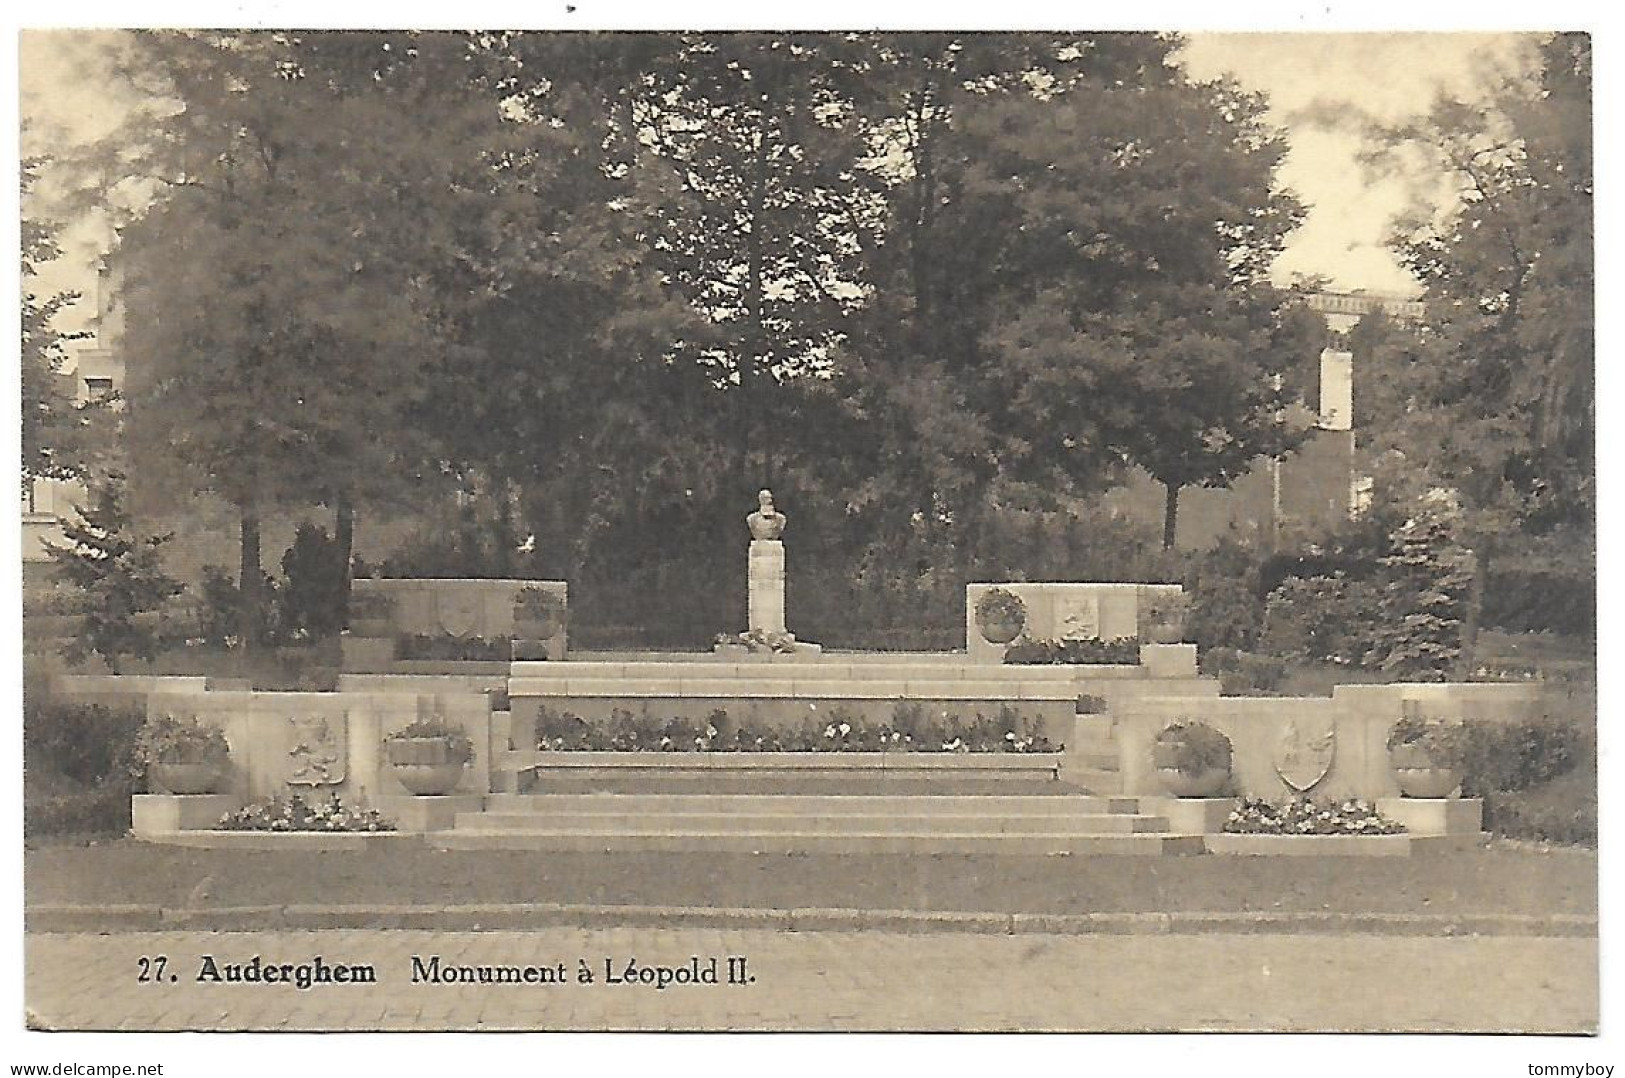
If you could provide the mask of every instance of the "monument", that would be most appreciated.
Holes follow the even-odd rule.
[[[821,650],[818,645],[798,641],[787,629],[785,591],[786,569],[785,552],[782,535],[787,522],[786,516],[775,507],[771,491],[763,488],[758,495],[758,508],[745,518],[751,537],[748,558],[748,587],[747,630],[735,637],[719,638],[718,649],[744,646],[754,652],[767,652],[791,655],[817,654]]]

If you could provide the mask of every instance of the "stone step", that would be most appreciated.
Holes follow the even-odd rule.
[[[1063,779],[1066,784],[1099,796],[1108,796],[1121,794],[1123,787],[1123,778],[1121,772],[1115,769],[1108,769],[1084,766],[1064,766],[1063,771]]]
[[[1137,665],[1058,664],[1033,665],[959,661],[859,663],[823,658],[812,661],[741,662],[689,661],[617,662],[574,660],[559,662],[513,662],[509,676],[515,680],[602,679],[630,680],[745,679],[763,681],[873,680],[886,681],[1039,681],[1116,680],[1140,676]]]
[[[1162,833],[1171,830],[1165,817],[1121,814],[1040,815],[975,813],[956,814],[851,814],[811,815],[737,812],[664,814],[659,812],[607,811],[591,812],[459,813],[454,826],[479,831],[538,831],[587,834],[645,833],[666,830],[707,833],[908,834],[960,833],[1023,834],[1119,834]]]
[[[850,832],[846,833],[715,831],[668,829],[591,834],[553,830],[482,830],[461,827],[428,834],[427,841],[436,848],[469,850],[514,849],[565,851],[694,851],[764,853],[811,853],[998,854],[1014,856],[1055,855],[1182,855],[1203,853],[1204,845],[1201,835],[1036,833],[1002,834],[985,831],[907,833]]]
[[[492,794],[485,801],[487,812],[536,814],[622,812],[667,814],[712,813],[752,815],[777,814],[800,817],[812,814],[845,815],[910,814],[919,816],[972,814],[1046,816],[1059,817],[1138,813],[1141,806],[1137,797],[1011,795],[891,794],[808,795],[801,794],[652,793],[648,794]]]

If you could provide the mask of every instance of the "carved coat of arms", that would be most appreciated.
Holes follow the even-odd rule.
[[[294,785],[328,785],[343,782],[346,769],[346,721],[343,715],[316,715],[288,716],[288,752],[289,770],[286,781]]]
[[[440,591],[435,596],[435,604],[439,625],[443,632],[456,637],[466,637],[478,635],[484,618],[484,595],[471,589],[452,591]]]
[[[1289,719],[1285,724],[1275,749],[1274,762],[1277,773],[1291,789],[1303,793],[1318,784],[1328,773],[1334,760],[1336,743],[1335,727],[1331,718],[1300,718]]]

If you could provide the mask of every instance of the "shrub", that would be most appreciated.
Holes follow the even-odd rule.
[[[1595,754],[1594,731],[1588,731],[1573,723],[1544,718],[1521,721],[1472,723],[1466,727],[1462,752],[1463,791],[1466,796],[1480,796],[1494,792],[1522,791],[1551,781],[1574,770],[1578,765]]]
[[[1112,664],[1137,665],[1140,660],[1138,639],[1131,637],[1124,637],[1107,641],[1096,638],[1019,642],[1006,649],[1002,661],[1012,664]]]
[[[341,606],[345,581],[345,568],[339,543],[322,526],[306,523],[298,526],[292,543],[281,560],[284,581],[278,596],[278,622],[282,632],[292,639],[323,639],[337,634],[342,627],[343,613]]]
[[[1596,625],[1596,580],[1594,575],[1577,575],[1540,571],[1505,569],[1491,571],[1486,583],[1481,618],[1483,627],[1513,632],[1549,632],[1579,636],[1593,636]]]
[[[224,647],[240,640],[241,602],[239,590],[233,577],[226,569],[217,565],[208,565],[203,568],[199,602],[196,608],[199,634],[205,644]]]
[[[171,537],[138,535],[124,501],[124,477],[113,474],[92,488],[90,505],[78,510],[77,519],[64,522],[63,532],[70,545],[49,547],[58,577],[79,590],[83,597],[81,622],[76,636],[63,650],[64,656],[76,663],[95,653],[117,674],[124,659],[132,657],[150,661],[158,651],[160,640],[152,622],[139,616],[156,610],[182,591],[182,586],[161,570],[161,548]]]
[[[1278,693],[1290,670],[1287,661],[1280,657],[1225,648],[1214,648],[1201,657],[1202,672],[1219,677],[1224,695],[1265,695]]]
[[[1186,575],[1185,588],[1190,600],[1185,628],[1187,637],[1204,652],[1212,648],[1251,649],[1256,643],[1264,622],[1264,604],[1259,591],[1259,554],[1253,547],[1227,535],[1210,550],[1194,560]]]
[[[23,704],[25,766],[59,774],[87,785],[129,778],[138,768],[138,738],[144,723],[144,715],[138,710],[118,710],[96,705],[69,704],[36,698],[31,694]]]
[[[25,787],[24,833],[28,838],[73,834],[118,835],[127,832],[131,824],[131,795],[136,787],[137,758],[136,741],[144,719],[140,712],[57,702],[26,692],[23,706]]]
[[[1192,777],[1212,770],[1229,770],[1232,762],[1232,748],[1230,740],[1223,733],[1203,723],[1183,721],[1170,724],[1158,733],[1153,743],[1153,762],[1158,769],[1175,770]]]
[[[400,660],[433,661],[493,661],[508,662],[512,657],[512,639],[507,637],[454,636],[450,635],[401,634],[396,637],[396,658]]]

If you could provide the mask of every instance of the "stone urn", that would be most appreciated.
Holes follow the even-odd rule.
[[[1387,741],[1389,759],[1396,782],[1403,796],[1411,798],[1432,799],[1449,797],[1461,784],[1461,766],[1465,745],[1465,728],[1459,723],[1408,717],[1393,726]]]
[[[224,777],[226,761],[223,757],[193,761],[155,761],[149,765],[148,774],[153,785],[171,794],[178,795],[212,794],[217,791]]]
[[[1396,783],[1406,798],[1433,799],[1449,797],[1461,784],[1460,769],[1439,764],[1424,747],[1414,745],[1397,745],[1388,751]]]
[[[1019,596],[1003,588],[995,588],[982,593],[975,606],[975,616],[977,627],[985,640],[996,645],[1011,643],[1020,637],[1026,626],[1027,612],[1025,604]]]
[[[1232,748],[1229,739],[1218,730],[1198,722],[1176,722],[1161,730],[1152,745],[1152,763],[1164,788],[1171,796],[1183,798],[1207,798],[1217,796],[1229,783],[1232,767]]]
[[[408,791],[417,796],[440,796],[452,793],[461,782],[463,771],[472,758],[472,742],[461,730],[447,727],[428,729],[429,723],[417,723],[401,733],[387,738],[384,743],[384,758],[394,775]]]

